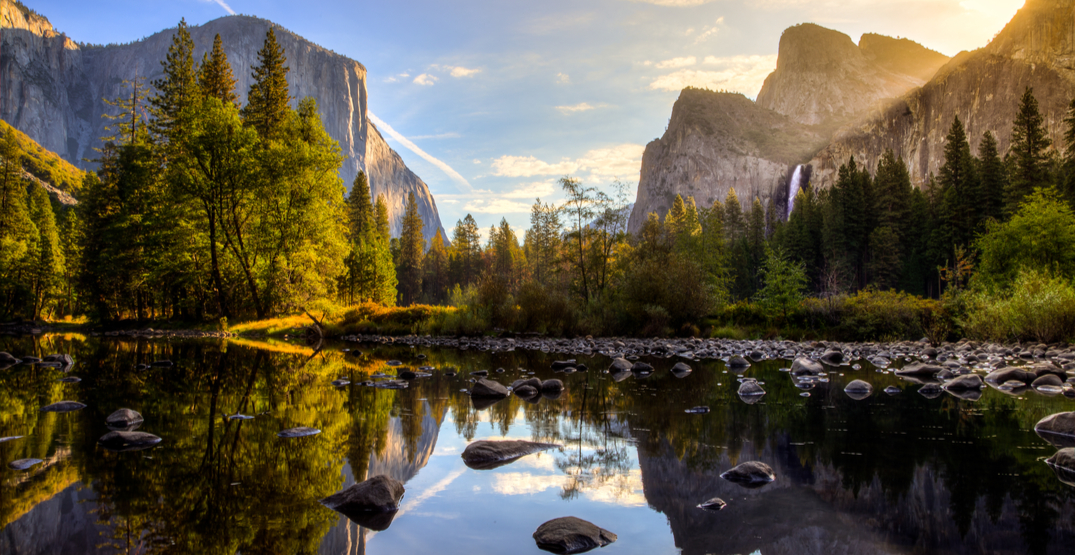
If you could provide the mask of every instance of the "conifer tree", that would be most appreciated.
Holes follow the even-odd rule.
[[[58,297],[61,291],[61,277],[65,271],[64,254],[49,194],[44,188],[36,185],[31,186],[30,201],[30,214],[37,232],[37,238],[34,259],[31,263],[29,274],[29,283],[32,297],[30,314],[33,320],[39,320],[42,311]]]
[[[198,73],[198,83],[202,94],[218,99],[225,103],[231,103],[238,107],[239,101],[238,96],[235,90],[236,82],[225,52],[224,52],[220,35],[216,34],[211,52],[204,54]]]
[[[724,229],[728,241],[732,242],[740,238],[744,232],[744,223],[741,205],[734,188],[730,188],[724,201]]]
[[[425,256],[423,263],[423,274],[422,283],[425,302],[429,304],[440,304],[446,301],[450,276],[449,267],[448,252],[440,229],[438,228],[430,243],[430,247]]]
[[[453,270],[456,283],[464,287],[475,283],[480,273],[480,264],[481,252],[479,231],[475,219],[468,213],[462,221],[458,221],[453,232],[452,246]]]
[[[184,132],[187,125],[180,121],[183,116],[183,112],[193,106],[199,94],[195,65],[193,55],[195,45],[190,35],[186,19],[181,19],[168,50],[165,60],[161,61],[165,75],[152,83],[157,91],[156,95],[150,98],[151,113],[154,117],[151,128],[158,135],[170,141],[175,140],[175,133]]]
[[[356,241],[375,227],[375,215],[367,177],[364,171],[359,171],[356,176],[346,202],[350,236],[352,241]]]
[[[883,289],[894,288],[899,285],[903,266],[903,258],[907,248],[907,229],[911,198],[911,186],[909,174],[902,158],[897,159],[890,148],[884,153],[879,162],[875,177],[874,191],[876,195],[877,225],[870,235],[869,244],[871,254],[869,271],[872,282]]]
[[[999,154],[997,141],[991,132],[987,131],[983,135],[979,148],[979,157],[978,174],[979,184],[975,200],[977,219],[977,231],[983,229],[986,221],[990,219],[1000,221],[1004,215],[1005,192],[1007,188],[1007,177],[1003,161]]]
[[[422,290],[422,265],[425,253],[423,233],[424,224],[419,213],[415,197],[412,191],[409,195],[402,224],[402,232],[400,238],[400,250],[398,266],[398,277],[400,298],[402,306],[408,306],[417,302],[420,298]]]
[[[104,130],[112,134],[102,138],[102,142],[113,142],[117,144],[131,144],[144,142],[148,137],[148,129],[144,117],[147,92],[143,77],[139,77],[132,81],[125,81],[120,85],[129,92],[125,92],[117,99],[104,99],[105,104],[118,109],[118,114],[103,114],[103,117],[111,121]]]
[[[378,194],[375,206],[375,224],[374,228],[376,232],[384,241],[387,245],[391,240],[391,233],[388,212],[387,201],[383,194]]]
[[[526,258],[530,266],[530,274],[535,281],[544,286],[550,285],[561,243],[562,225],[559,218],[559,211],[548,204],[537,199],[531,209],[530,221],[532,226],[527,230],[524,241]]]
[[[251,68],[253,81],[247,95],[247,104],[242,111],[245,123],[254,128],[263,139],[274,139],[278,138],[288,115],[290,98],[286,76],[290,69],[285,64],[287,60],[283,49],[276,40],[274,28],[270,25],[262,48],[258,53],[258,65]]]
[[[1008,193],[1006,197],[1006,209],[1009,214],[1015,213],[1023,199],[1038,187],[1049,186],[1049,161],[1048,150],[1051,145],[1051,141],[1044,127],[1044,120],[1041,114],[1032,88],[1027,87],[1020,101],[1020,105],[1013,126],[1008,157],[1012,158],[1012,165]]]
[[[944,219],[944,230],[949,251],[956,246],[966,246],[972,241],[976,223],[976,214],[979,201],[975,196],[980,187],[975,168],[975,162],[960,118],[955,117],[946,139],[944,154],[944,163],[940,169],[938,179],[941,189],[942,211]]]

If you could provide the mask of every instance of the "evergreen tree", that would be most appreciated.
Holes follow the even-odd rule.
[[[747,258],[749,265],[747,271],[743,273],[744,277],[749,278],[744,294],[745,299],[751,297],[760,288],[761,283],[758,271],[766,259],[765,224],[765,211],[759,198],[756,196],[752,204],[747,234]]]
[[[1003,161],[999,155],[997,142],[993,134],[987,130],[983,136],[979,148],[979,159],[978,172],[979,186],[975,197],[977,220],[976,232],[984,229],[985,222],[991,219],[999,221],[1004,217],[1005,192],[1007,188],[1007,177]]]
[[[947,248],[953,253],[956,246],[967,246],[972,241],[977,224],[976,214],[980,199],[976,198],[980,188],[978,177],[975,170],[975,160],[971,154],[969,144],[960,118],[955,117],[945,142],[944,161],[938,179],[941,189],[942,212],[944,220],[943,232],[946,238]]]
[[[700,214],[701,232],[699,246],[701,253],[701,266],[706,276],[706,281],[710,284],[719,300],[723,300],[727,293],[727,270],[726,263],[727,251],[725,243],[724,223],[724,209],[720,200],[716,199],[708,209],[703,209]]]
[[[535,281],[543,286],[549,286],[555,273],[558,254],[561,246],[562,225],[559,218],[559,211],[554,207],[537,199],[531,209],[530,219],[531,225],[525,235],[524,245],[526,258],[530,266],[530,274]]]
[[[11,316],[22,312],[23,302],[27,289],[27,277],[35,258],[38,233],[30,214],[26,186],[22,179],[21,151],[14,133],[9,132],[0,141],[0,296],[0,315]]]
[[[475,219],[468,213],[462,221],[457,221],[453,234],[452,244],[453,274],[455,278],[455,282],[464,287],[475,284],[480,274],[481,251],[479,231]]]
[[[423,263],[423,274],[422,282],[424,299],[427,304],[441,304],[447,300],[450,276],[448,252],[440,229],[438,228],[431,242]]]
[[[770,315],[779,314],[785,323],[790,313],[802,302],[807,282],[805,268],[801,263],[793,261],[781,251],[767,246],[765,250],[764,264],[758,269],[763,285],[757,295],[759,301],[766,309]]]
[[[113,142],[117,144],[128,144],[144,142],[148,139],[148,131],[144,116],[147,90],[143,78],[139,77],[132,81],[124,81],[121,86],[130,91],[113,100],[104,99],[105,104],[118,109],[118,114],[103,114],[103,117],[111,121],[104,129],[112,135],[102,137],[102,142]]]
[[[359,171],[356,176],[346,202],[347,208],[349,235],[352,241],[356,241],[375,227],[375,216],[368,181],[365,172]]]
[[[42,311],[52,305],[62,292],[62,283],[61,278],[65,272],[64,253],[49,194],[44,188],[36,185],[31,186],[30,203],[30,214],[37,231],[36,252],[29,271],[29,281],[32,297],[30,314],[33,320],[39,320]]]
[[[1049,186],[1049,157],[1048,152],[1051,142],[1044,126],[1044,120],[1041,114],[1032,88],[1027,87],[1021,99],[1019,108],[1013,126],[1009,152],[1008,156],[1012,158],[1012,165],[1008,193],[1006,197],[1006,209],[1009,214],[1015,213],[1023,199],[1038,187]]]
[[[273,27],[269,27],[262,49],[258,53],[258,65],[252,67],[252,83],[247,96],[247,105],[243,108],[242,113],[245,123],[254,128],[263,139],[274,139],[278,138],[286,120],[289,109],[290,98],[288,84],[286,78],[289,69],[283,48],[278,44]]]
[[[189,125],[181,121],[184,112],[194,105],[200,93],[199,91],[193,54],[195,46],[190,34],[185,19],[181,19],[168,50],[165,60],[161,61],[165,75],[152,83],[158,93],[149,100],[153,117],[152,131],[168,140],[175,140],[175,134],[184,131]]]
[[[594,197],[595,189],[591,187],[584,187],[578,179],[564,177],[558,180],[567,197],[563,206],[563,210],[571,226],[568,236],[572,244],[571,254],[568,258],[575,269],[575,283],[584,300],[589,303],[591,296],[590,271],[588,270],[586,249],[587,237],[587,224],[594,216],[593,206],[595,201]]]
[[[413,193],[409,193],[402,225],[398,266],[398,276],[400,300],[403,306],[408,306],[417,302],[420,298],[422,290],[422,267],[425,251],[424,247],[423,230],[424,224],[418,211],[416,200]]]
[[[388,212],[387,201],[383,194],[378,194],[375,206],[375,224],[374,228],[376,233],[383,239],[386,244],[390,243],[391,237],[390,226]]]
[[[853,157],[848,162],[840,167],[837,180],[829,193],[829,204],[826,216],[824,239],[826,263],[837,268],[846,269],[853,278],[857,287],[864,287],[867,281],[866,266],[868,258],[868,240],[873,229],[874,211],[872,203],[872,179],[864,167],[860,170]]]
[[[908,234],[907,229],[912,187],[909,174],[902,158],[898,159],[890,149],[884,153],[879,162],[875,178],[874,190],[876,194],[877,226],[871,234],[869,244],[871,256],[870,263],[870,271],[871,281],[882,289],[895,288],[900,284],[903,265],[903,258],[908,249]]]
[[[727,241],[733,242],[739,239],[744,233],[744,223],[741,205],[734,188],[730,188],[724,201],[724,218],[723,223]]]
[[[238,107],[239,99],[235,90],[236,82],[225,52],[224,52],[220,35],[216,34],[211,52],[204,54],[198,72],[198,84],[202,94],[219,99],[222,103],[231,103]]]

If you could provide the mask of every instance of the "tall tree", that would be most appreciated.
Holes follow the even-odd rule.
[[[980,188],[975,163],[963,125],[959,118],[955,116],[946,139],[944,153],[944,163],[940,169],[938,179],[941,189],[942,212],[944,220],[944,228],[949,251],[957,246],[967,246],[972,241],[977,222],[976,213],[980,200],[976,194]]]
[[[563,209],[571,225],[569,236],[573,244],[570,260],[575,267],[576,280],[584,301],[589,302],[591,295],[589,273],[587,265],[586,246],[586,233],[587,223],[594,215],[593,206],[595,189],[591,187],[585,187],[578,179],[563,177],[558,181],[566,195]]]
[[[238,106],[239,100],[238,95],[235,90],[236,82],[226,54],[223,49],[222,40],[219,34],[216,34],[211,52],[204,54],[198,72],[198,84],[201,90],[202,94],[219,99],[224,103],[231,103]]]
[[[274,28],[270,25],[262,48],[258,52],[258,66],[252,66],[252,82],[247,98],[247,105],[243,108],[242,113],[245,123],[254,128],[263,139],[275,139],[279,137],[289,110],[290,96],[286,76],[290,69],[285,64],[287,60],[283,49],[276,40]]]
[[[193,54],[195,46],[190,34],[185,19],[181,19],[168,50],[165,60],[160,61],[165,75],[152,83],[157,92],[155,96],[150,98],[151,112],[153,116],[152,129],[155,133],[169,141],[175,140],[174,134],[185,130],[189,126],[181,120],[183,112],[193,106],[199,95],[199,91]]]
[[[1061,184],[1065,198],[1075,208],[1075,97],[1070,102],[1064,121],[1065,127],[1064,137],[1065,149],[1063,163],[1063,176],[1057,181]]]
[[[103,114],[111,123],[105,127],[105,131],[112,134],[102,138],[102,142],[113,142],[117,144],[130,144],[144,142],[148,137],[148,129],[145,121],[146,101],[147,92],[144,78],[140,77],[130,81],[125,81],[120,85],[128,91],[115,99],[104,99],[105,104],[117,109],[117,114]]]
[[[877,225],[872,232],[869,240],[871,281],[883,289],[894,288],[899,285],[902,274],[904,256],[907,250],[908,236],[907,227],[909,220],[912,187],[909,174],[902,158],[897,158],[891,149],[887,149],[879,161],[874,182],[877,218]]]
[[[375,232],[388,244],[391,239],[391,233],[388,212],[387,201],[383,194],[378,194],[375,205]]]
[[[37,231],[36,254],[29,273],[32,297],[31,310],[32,319],[36,320],[40,318],[42,310],[50,306],[61,293],[62,284],[61,279],[65,272],[64,253],[49,194],[44,188],[36,185],[31,186],[30,203],[30,214]]]
[[[364,171],[359,171],[356,176],[346,202],[349,232],[353,242],[375,227],[375,215],[367,177]]]
[[[467,214],[463,220],[457,222],[453,232],[451,257],[455,282],[464,287],[474,284],[480,275],[481,250],[479,230],[476,222],[471,215]]]
[[[1007,188],[1007,177],[1004,163],[1000,156],[996,139],[991,132],[985,131],[979,146],[979,157],[978,174],[979,184],[977,194],[974,195],[977,208],[977,227],[980,232],[984,227],[985,222],[991,219],[999,221],[1004,215],[1005,192]]]
[[[426,304],[440,304],[446,301],[447,297],[450,276],[448,252],[440,229],[438,228],[430,243],[430,247],[425,256],[423,263],[423,276],[422,280],[423,294]]]
[[[1015,213],[1023,199],[1038,187],[1046,187],[1049,183],[1049,159],[1048,150],[1052,144],[1044,126],[1044,119],[1039,110],[1038,104],[1031,87],[1027,87],[1020,101],[1020,105],[1013,126],[1009,154],[1012,160],[1012,169],[1006,203],[1007,212],[1011,214]]]
[[[530,274],[535,281],[543,286],[549,286],[556,269],[556,263],[561,244],[562,226],[559,217],[559,211],[554,207],[537,199],[531,209],[530,220],[531,226],[526,232],[524,241],[527,261],[530,265]]]
[[[400,299],[403,307],[416,303],[420,298],[422,290],[422,265],[425,253],[423,233],[424,224],[419,213],[415,197],[412,191],[409,195],[402,224],[402,231],[400,239],[400,257],[398,265],[398,275]]]

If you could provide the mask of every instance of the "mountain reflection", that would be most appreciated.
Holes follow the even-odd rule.
[[[484,484],[506,504],[553,496],[566,512],[576,504],[664,514],[672,542],[684,553],[1066,553],[1075,539],[1075,489],[1059,481],[1042,459],[1056,451],[1029,431],[1041,416],[1067,409],[1064,398],[1014,397],[990,390],[977,403],[946,396],[933,401],[911,392],[856,401],[842,393],[842,377],[816,387],[806,399],[777,361],[755,364],[746,374],[765,382],[766,398],[755,406],[738,401],[736,376],[717,363],[692,363],[695,372],[681,380],[666,372],[676,360],[657,360],[651,378],[615,380],[601,372],[607,360],[584,359],[591,371],[558,376],[567,386],[561,398],[530,403],[514,396],[477,411],[466,394],[471,371],[486,370],[504,384],[529,373],[548,380],[553,356],[538,353],[429,351],[420,363],[415,350],[381,346],[357,357],[335,347],[321,351],[291,344],[203,341],[117,341],[51,336],[0,340],[0,349],[22,354],[73,353],[81,384],[61,384],[57,370],[17,366],[0,374],[0,436],[24,435],[24,439],[0,443],[4,469],[0,501],[0,553],[366,553],[379,534],[321,506],[317,500],[380,473],[409,484],[397,519],[426,519],[430,536],[449,536],[468,523],[430,520],[427,504],[464,513],[468,493]],[[468,441],[498,436],[554,443],[562,448],[533,454],[483,475],[464,467],[458,455]],[[97,446],[106,415],[123,406],[140,411],[146,420],[140,429],[165,438],[160,447],[139,453],[110,453]],[[338,377],[359,383],[386,369],[388,359],[458,370],[455,378],[438,371],[400,391],[329,384]],[[772,465],[778,480],[762,489],[748,490],[719,478],[720,472],[751,459]],[[63,399],[84,401],[88,408],[69,414],[39,413],[40,406]],[[854,374],[879,390],[902,382],[870,369]],[[317,436],[283,441],[275,432],[298,425],[319,428]],[[6,469],[6,462],[29,456],[47,461],[25,473]],[[729,503],[723,512],[706,512],[695,506],[715,496]],[[175,367],[137,370],[135,365],[173,359]],[[710,406],[708,415],[684,414],[686,407]],[[434,475],[421,474],[437,456],[442,462]],[[255,416],[251,421],[227,419],[235,413]]]

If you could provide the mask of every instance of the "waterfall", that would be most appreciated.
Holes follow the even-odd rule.
[[[803,165],[797,165],[792,175],[789,186],[789,190],[787,214],[787,219],[790,219],[794,206],[794,201],[800,188],[800,182],[802,177]]]

